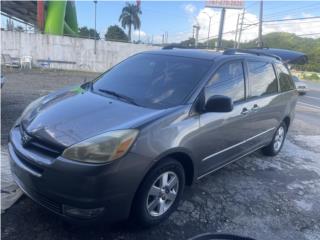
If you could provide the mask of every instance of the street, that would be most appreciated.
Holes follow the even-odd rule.
[[[1,233],[4,240],[29,240],[100,239],[149,239],[185,239],[206,232],[232,233],[250,237],[260,240],[320,240],[320,99],[320,83],[308,82],[309,91],[305,96],[300,96],[296,109],[296,117],[293,122],[283,149],[277,157],[266,157],[257,152],[246,157],[210,175],[186,190],[183,199],[177,211],[169,219],[158,226],[148,229],[141,229],[130,223],[120,223],[109,225],[103,223],[87,226],[74,226],[67,224],[60,218],[40,206],[24,195],[14,206],[2,214],[2,224]],[[6,72],[7,81],[2,90],[1,96],[2,114],[1,118],[2,130],[1,140],[2,147],[6,149],[10,127],[30,101],[66,85],[82,83],[85,79],[89,80],[94,78],[98,74],[61,71],[44,72],[34,70],[25,72]]]
[[[301,95],[299,96],[299,100],[297,105],[296,118],[295,120],[296,124],[302,124],[302,126],[301,127],[310,134],[314,131],[311,126],[315,125],[316,126],[318,125],[317,129],[319,129],[319,124],[320,114],[319,116],[320,108],[320,85],[319,83],[309,82],[311,81],[307,82],[309,89],[309,90],[306,95]]]

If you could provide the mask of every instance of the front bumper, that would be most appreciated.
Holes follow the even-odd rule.
[[[9,151],[11,167],[14,179],[24,192],[31,198],[40,204],[59,215],[71,219],[74,217],[67,216],[64,210],[64,206],[70,206],[81,209],[89,209],[104,208],[103,215],[111,222],[125,219],[129,216],[134,195],[139,185],[142,180],[146,170],[151,162],[142,156],[133,153],[129,153],[124,157],[111,163],[102,165],[84,163],[73,161],[60,157],[54,158],[46,156],[44,153],[37,152],[23,147],[21,143],[21,135],[18,127],[11,129],[9,144]]]
[[[309,90],[305,87],[297,87],[298,94],[299,93],[305,93]]]

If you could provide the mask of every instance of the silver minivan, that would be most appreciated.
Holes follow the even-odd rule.
[[[38,203],[69,220],[80,221],[90,221],[103,218],[107,221],[116,221],[126,219],[131,216],[139,225],[148,226],[156,224],[167,218],[177,207],[185,187],[230,163],[259,149],[265,154],[271,156],[278,154],[282,147],[288,130],[293,120],[297,94],[290,72],[282,60],[268,49],[246,50],[227,50],[223,52],[213,52],[202,50],[175,49],[170,47],[162,50],[140,53],[130,57],[112,68],[93,81],[79,86],[68,87],[43,97],[31,103],[16,122],[10,133],[9,149],[14,179],[24,192]]]

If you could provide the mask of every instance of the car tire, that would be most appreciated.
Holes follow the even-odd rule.
[[[283,121],[277,129],[270,144],[262,149],[262,153],[265,155],[270,156],[274,156],[278,154],[281,150],[283,146],[287,133],[288,126],[287,128],[287,126]]]
[[[158,224],[169,217],[177,208],[182,196],[185,184],[185,175],[183,166],[176,160],[171,158],[165,158],[159,162],[156,166],[151,169],[142,182],[137,192],[132,208],[132,220],[137,224],[143,227],[150,227]],[[173,185],[175,181],[177,181],[177,185]],[[168,181],[165,181],[166,177]],[[167,185],[162,183],[167,183]]]

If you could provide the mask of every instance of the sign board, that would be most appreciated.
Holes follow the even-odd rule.
[[[207,0],[205,6],[211,8],[220,8],[237,9],[243,9],[244,7],[244,0]]]

